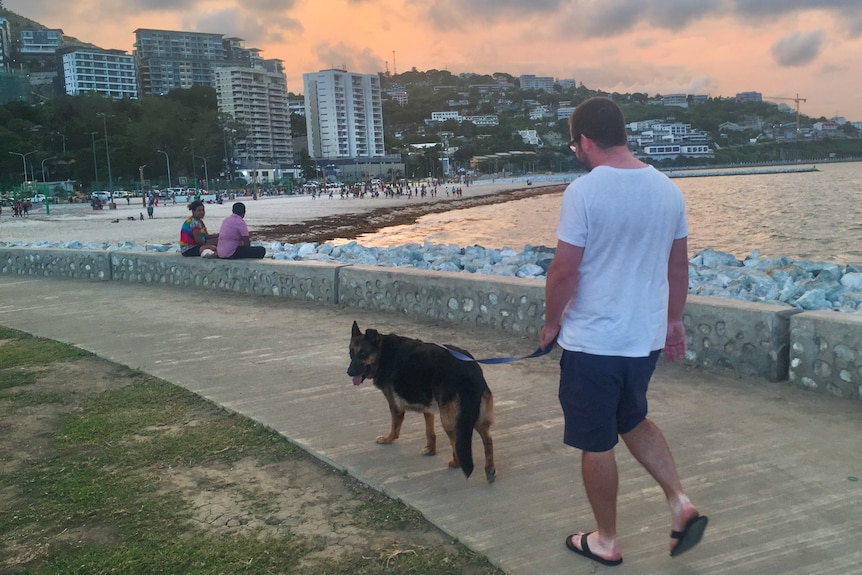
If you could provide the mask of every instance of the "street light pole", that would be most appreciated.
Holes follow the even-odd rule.
[[[157,152],[162,154],[165,156],[166,160],[167,172],[168,188],[172,187],[171,183],[171,179],[170,162],[169,156],[166,151],[161,150],[157,150]]]
[[[24,154],[16,152],[8,152],[11,154],[21,156],[22,158],[24,174],[24,179],[22,185],[22,195],[26,186],[27,178],[27,169],[26,156],[38,152],[35,150]]]
[[[95,142],[95,135],[99,132],[93,131],[95,132],[88,132],[87,134],[91,135],[92,141],[92,145],[94,165],[94,174],[96,186],[98,183],[98,175],[97,160]],[[95,191],[94,189],[90,192]]]
[[[112,194],[113,190],[113,186],[111,168],[109,145],[108,139],[106,117],[107,119],[107,114],[100,112],[96,114],[101,116],[103,120],[103,124],[105,141],[107,164],[109,182],[108,183],[108,192]]]
[[[55,156],[53,157],[46,158],[41,161],[41,168],[43,180],[43,184],[45,188],[45,199],[46,215],[50,215],[50,199],[48,187],[46,179],[45,162],[50,160],[58,158]]]
[[[205,157],[197,156],[193,156],[193,160],[195,158],[203,160],[204,165],[205,169],[205,180],[207,188],[206,188],[208,193],[209,191],[208,187],[209,189],[208,169],[207,160]]]
[[[144,192],[144,169],[147,165],[140,165],[139,167],[140,185],[140,189],[142,197],[143,198],[147,197],[146,196]]]
[[[195,159],[194,146],[195,138],[190,138],[189,140],[191,147],[191,153],[193,161],[192,163],[193,171],[193,178],[195,185],[195,196],[197,199],[198,193],[198,184],[196,174],[196,168],[194,160]]]

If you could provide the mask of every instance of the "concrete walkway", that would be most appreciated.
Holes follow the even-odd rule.
[[[595,526],[580,483],[578,452],[562,445],[562,419],[556,396],[559,351],[549,357],[484,368],[495,397],[497,423],[492,429],[497,457],[498,482],[486,485],[481,472],[482,456],[478,437],[473,445],[478,470],[471,479],[445,467],[449,453],[422,458],[423,436],[421,416],[409,414],[400,440],[394,446],[378,446],[373,439],[387,429],[389,417],[384,398],[369,382],[356,389],[346,375],[348,339],[351,323],[443,343],[456,343],[481,356],[524,354],[535,349],[536,341],[518,335],[284,300],[112,283],[89,283],[0,276],[0,324],[76,345],[106,358],[168,380],[275,429],[320,458],[420,510],[432,522],[512,575],[591,573],[608,569],[571,554],[562,543],[567,534]],[[625,563],[614,572],[640,574],[862,574],[862,482],[852,480],[862,475],[862,405],[759,380],[741,380],[723,373],[660,363],[651,392],[651,415],[667,436],[690,497],[711,520],[702,545],[677,559],[667,557],[669,515],[660,489],[624,449],[619,449],[620,483],[619,532]]]

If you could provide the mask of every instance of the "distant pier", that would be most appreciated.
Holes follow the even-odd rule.
[[[670,178],[704,177],[723,176],[746,175],[771,174],[797,173],[812,172],[820,171],[814,166],[787,166],[736,168],[710,169],[688,170],[662,170]]]

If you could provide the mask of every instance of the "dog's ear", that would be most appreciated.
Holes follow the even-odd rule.
[[[354,321],[352,327],[352,337],[355,337],[362,334],[356,321]]]
[[[365,333],[365,337],[367,341],[368,341],[374,345],[379,345],[381,338],[379,332],[375,329],[367,329]]]

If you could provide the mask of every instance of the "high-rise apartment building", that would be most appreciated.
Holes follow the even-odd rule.
[[[520,88],[523,90],[533,90],[550,92],[553,91],[554,85],[554,77],[540,77],[528,74],[519,76]]]
[[[163,95],[174,89],[181,88],[189,88],[195,85],[213,86],[214,64],[226,61],[226,51],[222,34],[146,29],[136,29],[135,34],[134,55],[137,66],[140,93],[150,95]]]
[[[736,100],[739,102],[763,102],[763,97],[761,92],[751,91],[747,91],[745,92],[741,92],[736,94]]]
[[[250,50],[248,62],[224,64],[214,69],[217,98],[219,110],[244,126],[247,131],[244,137],[230,138],[233,149],[228,153],[248,168],[262,163],[287,168],[294,165],[286,78],[281,60],[264,60],[259,57],[256,50]]]
[[[11,52],[12,44],[10,34],[10,28],[8,19],[4,17],[0,17],[0,70],[9,70],[11,63]]]
[[[54,54],[62,45],[62,37],[63,33],[62,29],[22,29],[20,33],[20,53],[23,55],[47,55]]]
[[[74,95],[87,94],[98,94],[117,99],[126,98],[138,98],[138,93],[134,61],[134,57],[121,50],[99,50],[80,48],[60,49],[62,84],[66,94]]]
[[[314,158],[338,159],[343,158],[385,157],[380,79],[377,75],[352,73],[338,69],[330,69],[304,75],[304,92],[309,155]]]

